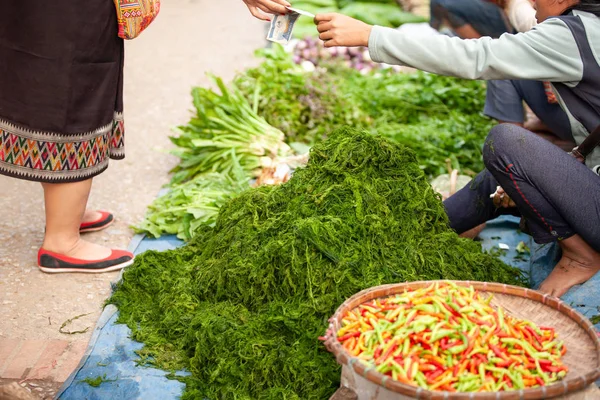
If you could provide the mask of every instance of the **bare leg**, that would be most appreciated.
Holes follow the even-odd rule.
[[[46,232],[42,248],[49,251],[84,260],[97,260],[110,256],[111,249],[87,242],[80,238],[79,229],[85,210],[92,183],[92,179],[84,181],[72,183],[51,184],[47,183],[42,184],[44,191],[46,218]]]
[[[600,269],[600,254],[587,244],[578,234],[568,239],[558,242],[564,254],[561,259],[547,279],[541,284],[539,290],[545,293],[558,297],[564,295],[572,286],[584,283],[595,275]]]

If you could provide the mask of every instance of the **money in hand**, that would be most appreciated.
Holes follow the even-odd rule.
[[[285,15],[274,15],[273,19],[272,19],[270,28],[267,36],[267,40],[284,45],[288,44],[292,36],[292,32],[295,24],[300,14],[294,12],[290,12]]]

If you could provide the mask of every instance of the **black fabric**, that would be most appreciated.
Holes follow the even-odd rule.
[[[524,129],[512,124],[503,124],[495,127],[490,133],[484,147],[484,161],[487,169],[481,173],[466,187],[444,202],[453,229],[462,233],[502,214],[510,214],[524,217],[530,232],[537,243],[545,243],[566,239],[578,233],[595,250],[600,251],[600,177],[574,158],[549,142]],[[496,191],[496,186],[501,186],[516,204],[518,208],[504,209],[495,207],[490,195]]]
[[[581,145],[579,145],[577,150],[582,157],[585,158],[594,151],[596,147],[600,146],[600,126],[598,126],[584,141]]]
[[[119,39],[115,7],[111,0],[89,0],[83,1],[61,0],[46,1],[34,0],[1,0],[0,5],[0,118],[32,130],[65,134],[77,134],[93,131],[112,122],[115,111],[122,112],[123,39]]]

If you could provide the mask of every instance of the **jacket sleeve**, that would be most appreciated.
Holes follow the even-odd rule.
[[[390,64],[403,65],[438,74],[453,76],[469,79],[483,79],[487,80],[508,79],[537,80],[563,83],[574,87],[583,77],[583,62],[575,40],[568,26],[557,17],[546,21],[527,32],[514,35],[504,34],[498,39],[484,37],[480,39],[468,40],[442,35],[415,35],[377,26],[373,27],[369,41],[370,56],[374,61]]]

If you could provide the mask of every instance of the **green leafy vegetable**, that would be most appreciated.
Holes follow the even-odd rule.
[[[144,233],[154,237],[159,237],[166,234],[176,234],[179,239],[190,240],[202,225],[214,225],[220,207],[243,191],[250,188],[248,181],[243,175],[233,179],[229,174],[210,173],[197,176],[182,184],[172,185],[166,193],[155,200],[149,207],[145,219],[133,229],[138,233]]]
[[[213,81],[218,87],[221,93],[217,93],[212,90],[198,87],[193,89],[192,93],[196,114],[188,124],[177,129],[179,136],[170,138],[178,148],[173,153],[182,159],[178,166],[173,169],[174,174],[172,182],[179,183],[205,173],[211,172],[230,173],[236,162],[250,175],[255,174],[265,162],[265,158],[269,160],[290,154],[289,146],[285,142],[283,133],[270,125],[261,117],[256,114],[256,108],[253,109],[235,86],[227,87],[220,78],[212,77]]]
[[[275,187],[262,187],[246,191],[222,207],[214,227],[200,226],[197,236],[185,247],[164,253],[148,252],[136,257],[135,264],[126,270],[111,299],[120,309],[119,321],[129,325],[134,339],[145,343],[144,359],[164,368],[185,368],[193,374],[183,379],[188,383],[184,399],[208,398],[267,399],[327,399],[339,386],[340,368],[317,339],[326,329],[328,319],[345,299],[363,289],[386,283],[436,279],[482,280],[516,284],[523,283],[520,271],[483,252],[479,244],[459,237],[449,227],[444,207],[421,170],[412,151],[385,138],[344,128],[313,148],[308,166],[297,171],[288,183]]]

